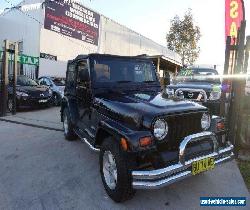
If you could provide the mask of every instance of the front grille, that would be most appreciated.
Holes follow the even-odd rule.
[[[159,148],[161,150],[178,150],[181,141],[187,136],[193,134],[198,133],[202,131],[201,126],[201,119],[202,113],[188,113],[190,114],[185,114],[169,116],[166,116],[165,119],[167,121],[169,128],[168,133],[165,139],[160,143]]]
[[[198,98],[199,92],[184,91],[183,92],[184,98],[189,99],[193,99],[194,100]]]
[[[200,93],[200,92],[187,91],[183,91],[184,98],[187,99],[192,100],[196,100],[198,97]],[[207,96],[207,99],[209,99],[210,95],[210,93],[208,92],[206,92]],[[204,101],[205,97],[204,99],[204,96],[202,96],[201,101]]]

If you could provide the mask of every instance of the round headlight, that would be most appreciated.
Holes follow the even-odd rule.
[[[166,136],[168,132],[168,126],[167,122],[161,119],[159,119],[155,121],[153,128],[154,136],[159,140],[163,140]]]
[[[174,89],[167,88],[166,91],[167,94],[171,96],[175,95],[174,94]]]
[[[202,116],[201,121],[201,128],[204,130],[206,130],[210,128],[211,120],[210,115],[206,113],[205,112]]]
[[[210,94],[209,100],[219,100],[221,97],[221,91],[212,91]]]
[[[179,90],[176,95],[178,97],[176,98],[183,99],[184,99],[184,95],[183,91]]]

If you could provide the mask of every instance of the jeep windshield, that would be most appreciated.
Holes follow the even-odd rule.
[[[92,79],[94,84],[98,86],[102,85],[105,86],[110,86],[122,84],[124,85],[129,84],[129,85],[134,84],[153,84],[158,82],[155,69],[153,65],[150,61],[141,59],[137,59],[110,57],[99,57],[92,60]]]
[[[183,81],[189,82],[200,81],[204,81],[214,83],[220,83],[220,80],[218,76],[218,72],[214,69],[198,68],[192,68],[188,69],[182,69],[178,74],[176,78],[176,81],[181,82],[185,82]]]

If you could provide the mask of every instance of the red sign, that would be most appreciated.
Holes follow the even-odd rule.
[[[236,40],[238,35],[238,29],[240,28],[241,22],[244,18],[244,4],[243,0],[225,0],[225,35],[227,39],[227,36],[231,36],[232,40],[232,44],[236,44],[234,40]]]
[[[46,4],[45,11],[45,15],[44,28],[53,31],[88,43],[93,44],[98,46],[99,34],[99,29],[100,15],[93,11],[84,7],[76,2],[72,1],[68,1],[51,1]]]

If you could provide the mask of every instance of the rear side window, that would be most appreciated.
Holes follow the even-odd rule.
[[[76,71],[75,67],[76,69],[75,63],[71,63],[69,64],[68,65],[68,66],[66,78],[67,83],[66,84],[67,91],[71,93],[71,94],[75,94],[76,86]]]

